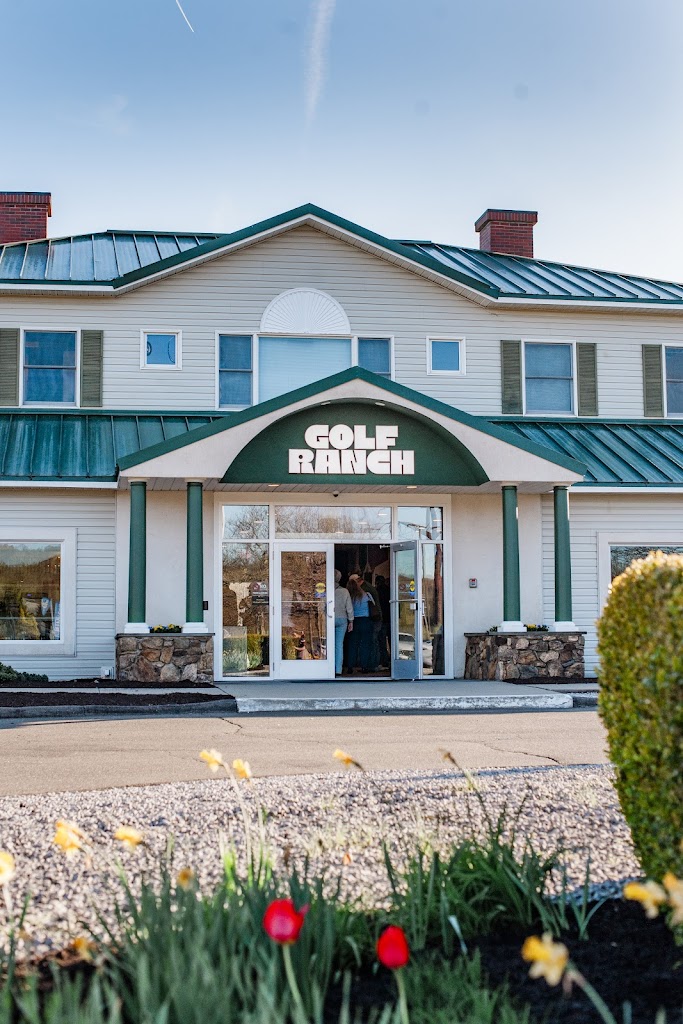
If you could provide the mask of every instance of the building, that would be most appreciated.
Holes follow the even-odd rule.
[[[191,682],[230,677],[334,679],[334,569],[367,577],[385,621],[373,621],[369,670],[398,678],[464,674],[469,633],[468,675],[513,678],[594,674],[595,624],[611,580],[634,556],[654,547],[683,551],[683,286],[534,259],[532,212],[489,210],[477,221],[480,250],[423,241],[391,240],[309,204],[228,235],[115,230],[48,240],[49,194],[4,192],[0,196],[0,661],[61,680],[115,672],[120,680]],[[149,636],[150,627],[174,623],[183,633]],[[551,632],[525,631],[526,624],[547,625]]]

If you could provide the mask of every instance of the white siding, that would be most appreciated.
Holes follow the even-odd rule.
[[[670,314],[635,314],[626,308],[601,313],[573,311],[504,311],[488,309],[351,245],[310,227],[296,228],[242,250],[114,298],[0,298],[0,326],[105,329],[104,402],[106,408],[202,410],[215,407],[215,331],[256,333],[268,302],[287,289],[309,286],[331,294],[347,312],[354,334],[395,335],[396,380],[470,412],[491,415],[500,413],[500,338],[571,338],[598,343],[599,413],[604,416],[642,416],[641,343],[683,340],[683,319]],[[466,336],[468,374],[460,379],[426,374],[426,337],[433,334]],[[183,330],[183,370],[140,369],[140,330]]]
[[[0,641],[0,659],[19,670],[45,673],[52,679],[65,679],[100,676],[101,666],[114,666],[115,546],[115,499],[113,494],[101,492],[10,490],[2,489],[0,493],[0,524],[3,529],[38,529],[75,528],[77,532],[76,559],[76,655],[39,655],[40,643],[36,642],[36,655],[4,657]]]
[[[589,495],[573,489],[570,493],[570,516],[572,563],[573,614],[577,627],[586,631],[586,664],[588,674],[594,674],[597,668],[595,624],[601,610],[599,570],[599,535],[617,539],[629,537],[635,543],[640,537],[647,544],[655,534],[661,544],[670,536],[670,543],[680,544],[683,533],[683,495],[650,494],[646,495]],[[544,621],[551,622],[554,618],[554,581],[553,502],[551,495],[542,498],[543,514],[543,595]]]

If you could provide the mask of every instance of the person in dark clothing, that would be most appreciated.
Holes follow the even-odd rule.
[[[390,590],[389,583],[383,575],[378,575],[375,581],[382,621],[378,637],[379,651],[379,660],[382,667],[390,667],[391,633],[390,606]]]
[[[373,655],[373,623],[371,618],[370,609],[374,605],[374,601],[370,593],[363,589],[361,579],[357,574],[353,574],[349,577],[347,588],[352,601],[354,617],[354,627],[352,632],[347,635],[348,651],[348,663],[352,673],[358,666],[363,673],[371,672],[375,667],[372,661]]]

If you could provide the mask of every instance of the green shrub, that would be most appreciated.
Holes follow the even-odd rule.
[[[656,553],[631,564],[614,582],[598,628],[601,690],[599,700],[600,714],[608,732],[609,755],[615,767],[618,794],[644,872],[658,879],[667,871],[683,872],[683,653],[683,556]]]
[[[47,675],[17,671],[8,665],[0,663],[0,682],[33,682],[37,683],[48,682],[48,677]]]

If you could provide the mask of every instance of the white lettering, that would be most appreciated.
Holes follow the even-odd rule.
[[[375,448],[375,439],[367,437],[366,429],[365,425],[354,425],[354,447],[357,449],[365,449],[367,450]]]
[[[391,475],[413,475],[415,470],[414,467],[414,450],[395,450],[390,453],[391,459]]]
[[[314,452],[307,449],[289,449],[289,474],[314,473],[313,466]]]
[[[315,474],[338,474],[341,472],[340,463],[340,451],[334,450],[320,450],[316,452],[315,461]]]
[[[367,456],[365,451],[341,451],[341,473],[352,475],[365,475],[367,471]]]
[[[329,434],[329,440],[332,447],[336,449],[348,449],[352,447],[354,442],[354,430],[346,424],[337,424],[330,429]]]
[[[304,440],[309,447],[315,449],[325,449],[329,448],[329,425],[314,424],[307,429],[304,435]]]
[[[398,426],[386,426],[378,425],[376,429],[376,449],[386,449],[395,446],[398,435]]]
[[[367,466],[369,471],[376,474],[386,475],[391,472],[390,463],[390,452],[386,451],[373,451],[369,453],[367,460]]]

